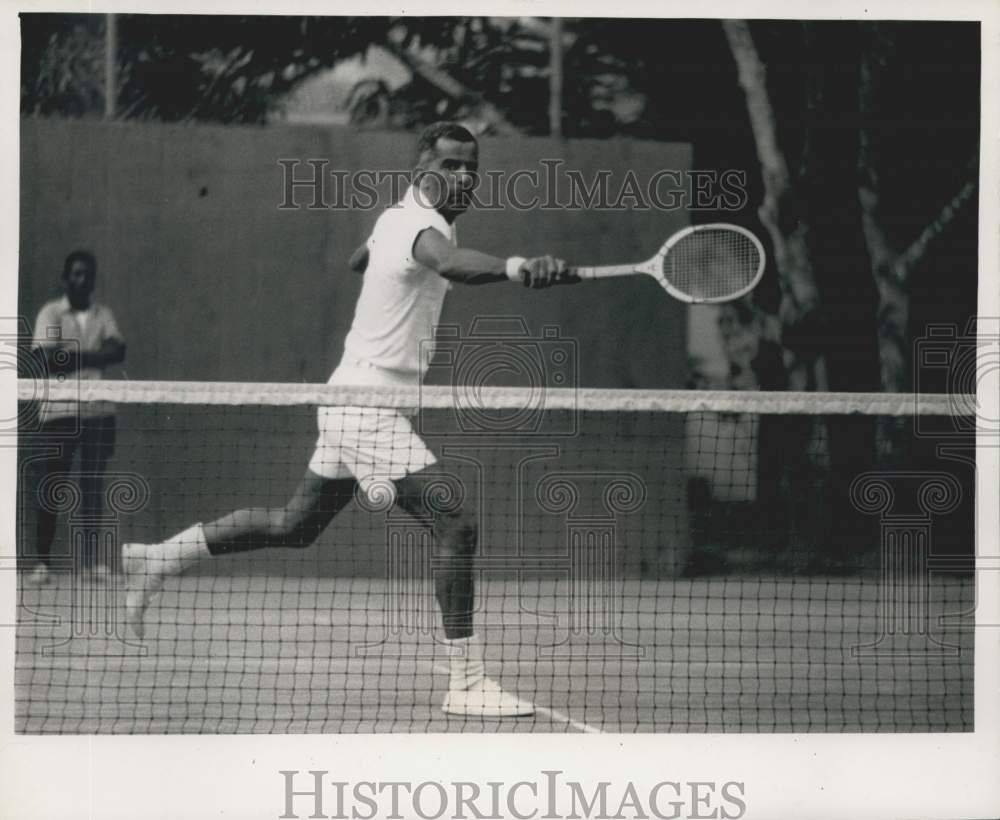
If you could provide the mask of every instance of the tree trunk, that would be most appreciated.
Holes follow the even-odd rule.
[[[976,178],[968,180],[909,246],[901,252],[892,242],[885,227],[881,208],[882,196],[879,170],[891,152],[882,133],[876,125],[876,116],[885,114],[884,89],[895,46],[884,26],[874,23],[864,25],[865,41],[862,46],[858,96],[860,119],[858,165],[858,200],[860,204],[863,230],[879,300],[877,315],[881,389],[886,392],[908,392],[913,386],[912,339],[910,324],[911,293],[910,282],[913,271],[922,260],[932,242],[951,222],[976,189]],[[905,444],[908,426],[902,418],[880,418],[877,431],[879,463],[885,467],[900,467],[905,459]],[[974,160],[967,165],[974,170],[977,164]]]
[[[896,271],[898,258],[882,226],[878,211],[878,193],[872,182],[859,188],[863,230],[879,299],[877,314],[881,388],[887,392],[907,392],[911,384],[911,363],[909,343],[910,293]]]
[[[778,324],[779,331],[769,339],[781,343],[787,390],[828,390],[825,361],[816,341],[821,314],[820,296],[809,249],[809,224],[800,206],[799,181],[792,178],[786,157],[778,143],[776,117],[767,88],[766,73],[746,20],[723,21],[723,27],[738,69],[738,81],[745,95],[764,186],[764,197],[757,214],[770,237],[782,296],[777,320],[765,321],[763,326]],[[774,547],[787,551],[777,564],[793,569],[826,555],[825,539],[829,530],[825,501],[829,472],[828,436],[823,416],[815,415],[761,420],[761,449],[769,448],[768,458],[780,453],[777,471],[766,471],[776,494],[763,494],[767,505],[760,510],[765,516],[779,515],[787,531],[787,541]],[[802,173],[809,167],[812,142],[806,137],[798,172]],[[809,83],[807,109],[814,110],[812,95],[819,94],[819,82]]]
[[[827,386],[824,362],[815,347],[805,341],[809,328],[819,319],[820,299],[808,248],[809,227],[798,206],[798,196],[784,155],[778,144],[776,120],[766,85],[766,69],[759,56],[747,22],[742,20],[723,21],[723,27],[738,69],[739,84],[744,91],[764,184],[764,197],[758,211],[760,220],[770,235],[782,296],[779,316],[789,390],[825,390]]]
[[[885,29],[872,23],[862,48],[859,78],[859,110],[861,121],[858,159],[859,197],[863,231],[879,299],[877,315],[881,384],[883,390],[889,392],[906,392],[910,382],[910,360],[908,352],[910,302],[908,290],[895,280],[893,268],[898,255],[883,226],[881,210],[881,190],[879,170],[885,151],[883,136],[875,126],[875,118],[884,104],[882,90],[893,44]]]

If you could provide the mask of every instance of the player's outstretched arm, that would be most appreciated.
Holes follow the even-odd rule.
[[[564,261],[550,256],[527,259],[516,257],[505,259],[466,248],[455,248],[439,231],[428,227],[420,233],[414,243],[413,252],[414,258],[423,265],[431,268],[449,280],[471,285],[488,284],[494,282],[503,282],[513,279],[520,281],[527,287],[542,288],[578,280],[568,274],[568,267]]]

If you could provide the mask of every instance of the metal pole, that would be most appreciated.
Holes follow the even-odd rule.
[[[106,14],[105,61],[105,74],[104,79],[105,103],[104,118],[112,121],[116,115],[117,89],[116,55],[117,49],[117,20],[115,14]]]
[[[563,76],[563,26],[561,18],[553,17],[551,21],[550,32],[550,89],[549,112],[550,134],[554,137],[562,137],[562,98]]]

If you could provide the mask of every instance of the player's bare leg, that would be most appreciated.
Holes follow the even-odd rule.
[[[434,554],[445,564],[434,573],[435,593],[441,611],[450,664],[449,690],[442,707],[447,714],[490,718],[528,716],[534,713],[533,705],[503,690],[495,681],[486,676],[482,645],[474,632],[473,615],[475,596],[473,565],[475,558],[477,539],[476,521],[469,513],[457,510],[447,512],[430,508],[427,501],[430,496],[427,490],[430,479],[417,472],[395,482],[398,505],[432,529],[435,542]]]
[[[138,637],[144,636],[144,615],[149,603],[160,591],[166,578],[180,573],[211,556],[275,547],[305,548],[313,543],[334,517],[353,497],[356,485],[355,479],[326,479],[308,470],[285,506],[240,509],[208,524],[196,524],[160,544],[124,544],[123,549],[123,568],[127,578],[126,619]]]

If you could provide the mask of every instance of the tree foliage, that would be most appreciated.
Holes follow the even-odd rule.
[[[753,296],[758,309],[782,318],[784,349],[826,359],[830,389],[877,389],[879,385],[878,278],[873,276],[871,233],[862,230],[868,218],[898,264],[903,259],[913,297],[902,339],[931,314],[963,317],[975,306],[975,208],[968,207],[979,134],[979,30],[975,23],[882,23],[840,22],[758,21],[749,25],[773,116],[773,136],[791,183],[774,203],[775,227],[788,236],[803,225],[816,293],[789,300],[788,279],[769,274]],[[350,97],[351,116],[358,126],[409,129],[439,118],[467,119],[489,133],[548,134],[550,24],[546,18],[442,17],[335,17],[118,15],[118,119],[259,123],[274,117],[303,80],[380,45],[409,68],[410,81],[393,88],[377,79],[361,82]],[[569,137],[632,137],[692,143],[696,168],[745,170],[750,206],[739,213],[696,211],[692,219],[737,221],[765,235],[755,207],[765,200],[768,169],[761,162],[733,51],[718,20],[569,19],[563,22],[562,134]],[[105,19],[104,15],[22,14],[22,112],[35,115],[100,116],[104,100]],[[929,287],[943,275],[954,287],[930,296]],[[865,208],[864,190],[877,191],[878,212]],[[788,387],[788,379],[761,376],[762,387]],[[876,69],[874,86],[861,75],[864,68]],[[933,243],[917,241],[935,224]],[[939,223],[947,203],[957,206]]]
[[[371,45],[380,45],[414,69],[412,81],[395,91],[376,81],[365,83],[352,97],[354,118],[360,123],[404,128],[439,117],[482,119],[486,131],[503,122],[526,134],[547,134],[549,23],[535,18],[446,17],[442,18],[118,15],[117,55],[119,118],[171,121],[263,122],[301,81],[348,58],[364,54]],[[22,113],[96,116],[103,111],[105,24],[104,15],[22,14]],[[566,86],[562,104],[567,135],[604,137],[622,134],[657,136],[655,122],[642,120],[639,109],[647,99],[638,79],[643,75],[624,48],[616,21],[570,21],[565,25],[565,75],[573,79]],[[483,118],[484,106],[494,112]]]
[[[77,117],[100,113],[104,101],[103,76],[104,55],[103,50],[104,19],[95,15],[69,14],[34,14],[21,16],[21,111],[26,114]]]
[[[119,118],[173,121],[261,122],[299,82],[313,74],[367,50],[368,43],[385,36],[388,18],[338,17],[119,15],[116,60],[118,79]],[[104,96],[105,17],[101,15],[50,15],[22,14],[22,113],[80,116],[101,113]]]

